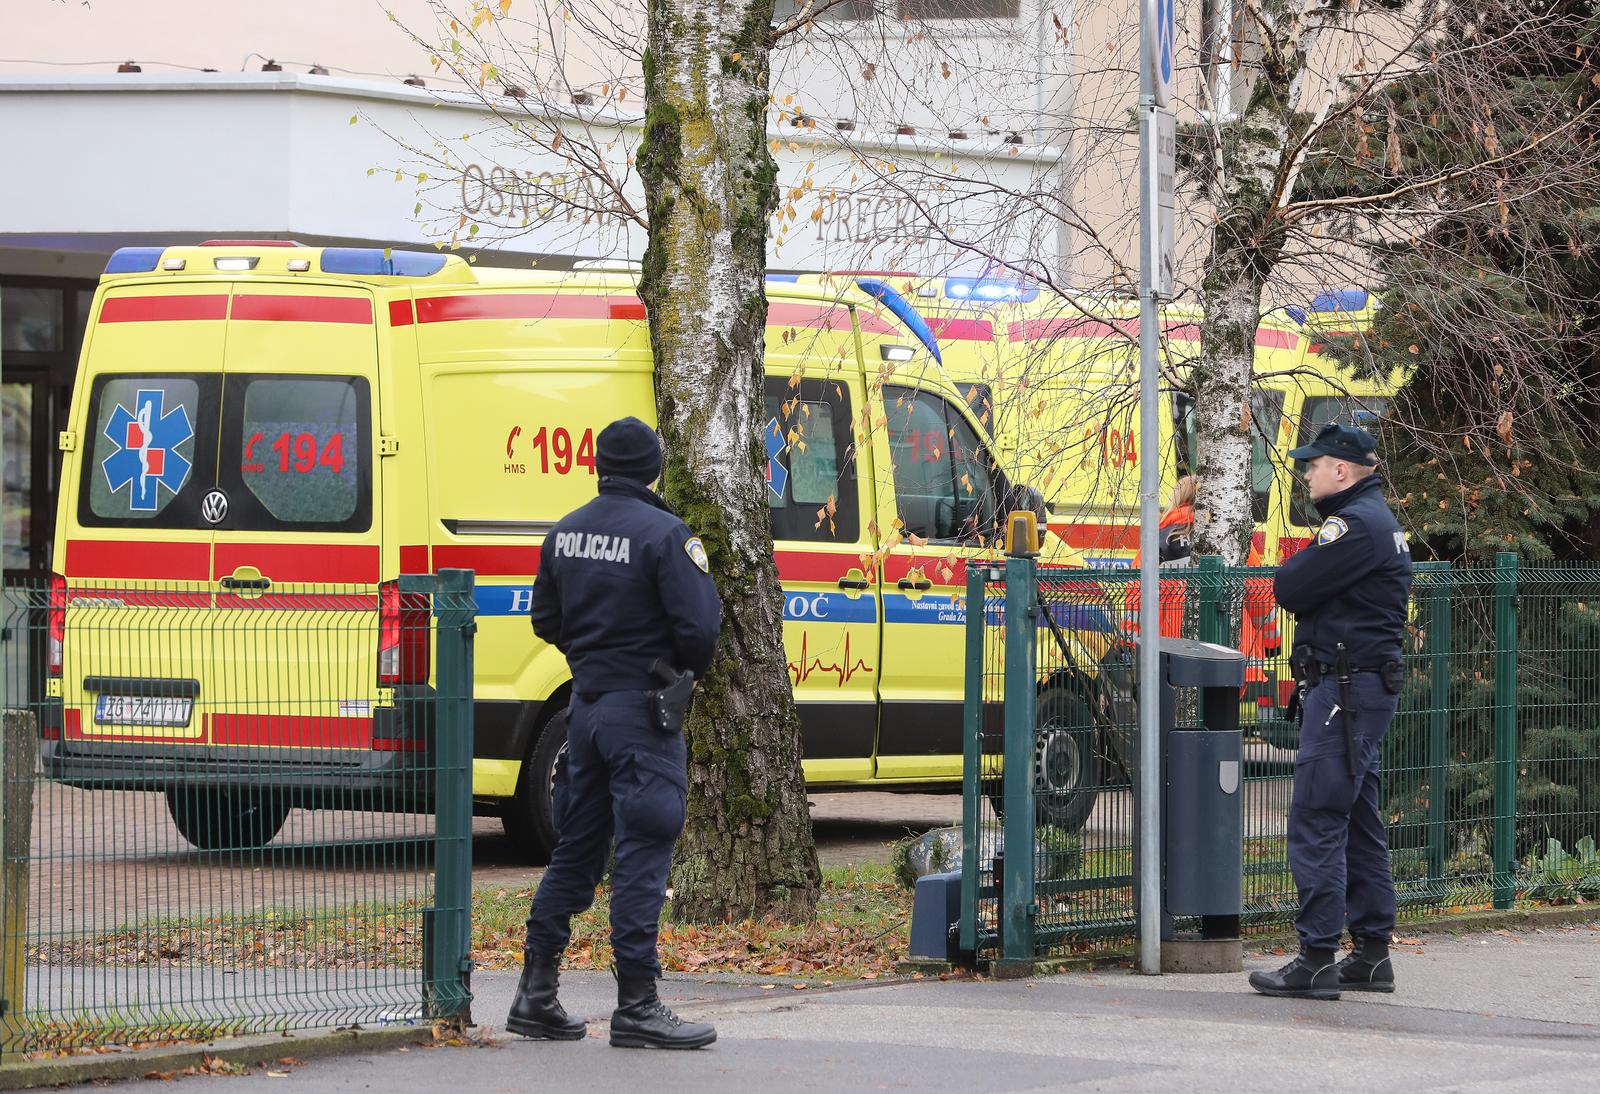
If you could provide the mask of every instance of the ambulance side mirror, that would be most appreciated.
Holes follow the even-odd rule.
[[[1012,487],[1009,493],[1007,508],[1010,512],[1025,511],[1034,515],[1036,527],[1042,530],[1047,526],[1047,512],[1045,500],[1041,492],[1034,487],[1023,485]]]

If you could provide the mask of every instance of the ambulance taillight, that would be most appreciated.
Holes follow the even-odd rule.
[[[66,608],[67,604],[67,582],[62,574],[52,574],[50,579],[48,609],[48,673],[53,676],[62,675]]]
[[[380,605],[378,666],[378,685],[388,687],[404,684],[426,684],[429,674],[430,612],[427,595],[417,593],[402,594],[397,581],[389,581],[379,585]]]

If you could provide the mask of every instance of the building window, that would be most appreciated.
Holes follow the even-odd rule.
[[[59,352],[65,346],[65,327],[63,311],[63,291],[57,287],[6,285],[0,292],[0,349],[13,352]]]
[[[1020,15],[1020,0],[838,0],[830,4],[829,0],[813,0],[811,7],[813,17],[819,22],[859,22],[873,19],[879,11],[893,15],[903,21],[921,21],[987,19],[1017,19]],[[774,21],[781,23],[795,17],[805,5],[806,0],[775,0]]]
[[[899,13],[902,20],[924,21],[970,19],[1014,19],[1020,16],[1020,0],[899,0]]]
[[[824,0],[811,0],[811,16],[818,21],[847,22],[865,21],[874,17],[874,0]],[[797,16],[806,5],[806,0],[776,0],[774,11],[774,22],[783,23]]]

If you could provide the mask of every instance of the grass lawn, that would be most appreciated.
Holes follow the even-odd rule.
[[[682,972],[734,972],[746,974],[870,979],[890,972],[908,951],[912,895],[896,885],[887,864],[825,868],[817,918],[810,925],[788,925],[766,920],[704,925],[678,925],[662,922],[659,952],[664,970]],[[479,889],[474,898],[472,957],[479,968],[505,969],[520,968],[530,889]],[[572,941],[565,956],[567,968],[609,969],[608,891],[602,888],[592,909],[574,920]]]

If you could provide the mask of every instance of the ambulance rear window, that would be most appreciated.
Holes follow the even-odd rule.
[[[370,525],[370,425],[369,384],[363,377],[286,375],[229,376],[224,405],[223,476],[235,505],[224,528],[247,530],[291,529],[364,530]]]
[[[79,506],[80,522],[92,526],[188,527],[197,524],[198,498],[211,486],[218,386],[215,376],[169,375],[106,375],[95,380],[90,402],[90,437]]]

